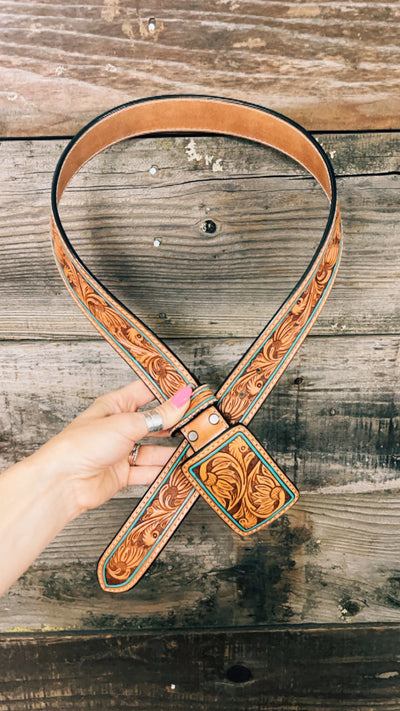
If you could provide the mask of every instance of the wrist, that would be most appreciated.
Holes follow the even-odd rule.
[[[59,518],[60,529],[75,518],[81,513],[74,497],[74,488],[71,484],[71,475],[69,469],[65,467],[64,462],[69,461],[61,438],[56,436],[41,447],[25,460],[26,464],[31,468],[33,476],[35,477],[39,495],[43,496],[43,503],[49,513],[57,510]]]
[[[68,480],[58,474],[46,452],[39,450],[33,454],[2,473],[0,477],[0,558],[2,562],[2,573],[0,581],[0,596],[25,571],[50,542],[74,516],[74,510],[68,495]]]

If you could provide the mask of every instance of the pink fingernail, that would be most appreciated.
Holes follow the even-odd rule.
[[[191,386],[186,386],[176,392],[170,401],[177,408],[181,407],[188,402],[192,394],[193,390]]]

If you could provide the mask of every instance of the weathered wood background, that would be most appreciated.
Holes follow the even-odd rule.
[[[400,100],[398,85],[400,70],[399,20],[400,10],[398,1],[378,2],[359,0],[344,2],[229,0],[147,0],[93,0],[88,5],[78,0],[35,0],[29,3],[19,0],[2,0],[0,8],[2,21],[0,110],[2,136],[61,135],[74,132],[103,109],[143,95],[173,93],[210,93],[252,100],[284,113],[315,130],[399,128]]]
[[[250,426],[302,491],[301,501],[286,516],[250,540],[237,538],[200,500],[140,584],[124,596],[108,596],[98,588],[95,577],[96,560],[144,491],[131,489],[69,525],[0,601],[0,711],[23,709],[154,708],[204,711],[213,708],[312,710],[398,709],[400,592],[399,535],[400,509],[399,378],[400,374],[399,95],[399,3],[244,2],[233,0],[139,4],[114,0],[88,4],[45,2],[3,2],[0,6],[0,174],[2,178],[0,236],[0,464],[3,469],[45,442],[99,394],[130,381],[132,371],[97,335],[69,298],[53,262],[49,238],[49,208],[51,175],[67,138],[96,114],[128,99],[160,93],[212,93],[255,101],[288,114],[312,130],[331,157],[337,176],[345,235],[345,250],[337,284],[310,336]],[[74,245],[97,275],[177,352],[202,381],[217,387],[296,282],[318,243],[326,214],[326,200],[317,185],[292,161],[258,146],[224,137],[164,137],[118,145],[89,163],[74,180],[63,201],[62,212]],[[203,232],[204,222],[211,219],[217,224],[215,234]]]

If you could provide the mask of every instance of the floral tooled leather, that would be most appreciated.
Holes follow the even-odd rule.
[[[166,477],[164,469],[160,484],[159,477],[132,516],[127,521],[121,532],[122,536],[120,541],[114,540],[112,546],[107,549],[99,564],[99,575],[104,574],[106,586],[125,586],[134,574],[138,572],[143,561],[151,554],[157,555],[157,542],[170,524],[176,512],[181,510],[186,502],[191,506],[198,495],[189,481],[183,474],[179,465]]]
[[[170,433],[173,434],[179,430],[200,412],[216,402],[217,398],[211,390],[208,385],[205,384],[195,389],[192,394],[189,408],[182,419],[172,427],[170,429]]]
[[[297,490],[248,430],[240,424],[231,428],[206,447],[187,460],[182,466],[185,473],[199,492],[229,525],[242,535],[248,535],[268,524],[296,501],[298,497]]]
[[[95,289],[89,281],[89,277],[82,274],[66,252],[58,233],[53,224],[53,240],[55,255],[62,275],[70,287],[73,296],[80,306],[87,309],[86,314],[91,321],[107,340],[111,341],[111,345],[125,358],[141,378],[145,380],[153,392],[159,399],[171,397],[174,393],[193,379],[189,377],[185,379],[174,364],[169,361],[154,343],[154,334],[146,336],[146,329],[141,328],[142,333],[129,322],[136,318],[127,312],[127,318],[123,314],[124,310],[120,307],[116,308],[116,304],[110,297],[106,298],[105,293],[99,286]]]
[[[258,340],[254,343],[246,362],[241,364],[242,374],[237,377],[237,368],[217,394],[220,399],[219,408],[229,422],[248,422],[267,396],[282,371],[287,366],[289,350],[291,359],[304,339],[317,315],[315,307],[322,306],[329,293],[328,288],[334,272],[337,268],[341,244],[340,218],[338,214],[337,225],[322,261],[314,276],[294,301],[285,315],[274,319]]]
[[[167,465],[102,556],[98,569],[100,585],[105,590],[120,592],[127,590],[138,581],[167,542],[200,493],[232,528],[240,528],[244,536],[280,516],[298,497],[297,491],[248,431],[239,429],[250,421],[287,366],[308,333],[323,306],[333,284],[341,253],[341,230],[334,175],[328,159],[315,139],[300,127],[284,117],[263,108],[241,102],[213,97],[153,97],[132,102],[108,112],[91,123],[74,138],[64,152],[55,171],[52,193],[52,234],[56,259],[62,276],[73,297],[91,322],[148,386],[159,400],[167,399],[185,384],[196,385],[196,381],[180,360],[137,318],[108,292],[85,267],[71,246],[63,228],[58,210],[59,200],[72,177],[86,161],[107,147],[126,138],[162,132],[209,132],[235,136],[271,146],[301,163],[318,180],[330,202],[330,210],[324,235],[311,263],[292,294],[254,343],[217,393],[219,411],[212,395],[200,387],[184,419],[178,425],[192,448],[186,442],[180,445]],[[228,423],[241,422],[234,438]]]

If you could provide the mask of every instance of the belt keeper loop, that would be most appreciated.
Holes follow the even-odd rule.
[[[181,428],[206,408],[217,402],[217,398],[207,384],[202,384],[193,391],[190,402],[189,410],[186,412],[184,417],[170,429],[170,435],[176,435]]]

